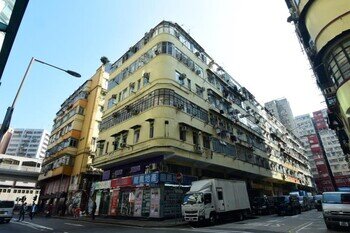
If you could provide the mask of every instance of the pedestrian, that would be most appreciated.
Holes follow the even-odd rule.
[[[95,220],[95,216],[96,208],[97,208],[96,201],[93,201],[92,212],[91,211],[92,220]]]
[[[35,203],[33,202],[31,210],[29,214],[31,220],[32,220],[36,212],[37,207]]]
[[[51,217],[53,205],[50,203],[47,208],[46,213],[46,217]]]
[[[72,211],[74,219],[75,218],[77,217],[76,213],[77,205],[75,202],[72,206]]]
[[[20,209],[19,216],[18,220],[16,221],[24,221],[24,216],[27,209],[27,203],[25,203],[27,202],[23,203]]]
[[[66,211],[67,206],[66,205],[66,201],[65,201],[62,206],[61,212],[61,216],[64,216]]]

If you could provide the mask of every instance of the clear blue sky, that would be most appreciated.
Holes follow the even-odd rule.
[[[91,77],[99,66],[101,56],[107,56],[112,62],[119,58],[123,53],[143,36],[145,32],[163,20],[175,21],[193,36],[202,47],[238,81],[252,92],[261,103],[275,98],[286,97],[291,104],[294,115],[315,111],[325,106],[322,97],[318,91],[307,61],[301,50],[294,32],[294,27],[286,22],[289,13],[284,1],[238,0],[180,0],[174,1],[152,0],[130,0],[126,1],[116,0],[30,0],[3,76],[0,88],[0,121],[2,121],[7,107],[11,105],[15,92],[32,56],[58,66],[76,71],[82,74],[82,79],[74,79],[64,73],[42,65],[38,63],[34,64],[18,100],[12,120],[11,127],[18,128],[43,128],[51,130],[52,121],[62,102],[79,86],[87,79]]]

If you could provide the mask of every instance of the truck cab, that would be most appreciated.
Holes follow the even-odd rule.
[[[209,219],[209,220],[214,222],[215,221],[213,212],[215,211],[215,207],[213,202],[212,201],[212,194],[208,192],[205,193],[201,192],[192,192],[185,194],[184,200],[182,206],[182,213],[185,221],[192,222],[198,222],[206,220],[204,219]]]

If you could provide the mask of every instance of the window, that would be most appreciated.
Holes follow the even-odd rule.
[[[105,153],[108,153],[109,142],[107,142],[106,145]],[[102,149],[103,151],[103,146]]]
[[[209,149],[210,149],[210,140],[209,135],[205,134],[202,135],[203,139],[203,147]]]
[[[181,72],[176,71],[175,73],[176,77],[176,81],[181,85],[184,85],[185,83],[185,78],[184,74],[179,73]]]
[[[124,133],[122,136],[122,142],[125,146],[127,142],[127,137],[128,133]]]
[[[17,193],[17,190],[15,189],[14,188],[13,193]]]
[[[143,78],[143,86],[147,85],[149,82],[150,74],[148,73],[144,73]]]
[[[137,82],[137,89],[138,91],[141,87],[141,80],[140,78]]]
[[[124,100],[127,96],[127,89],[129,88],[125,88],[122,92],[122,100]]]
[[[180,126],[180,140],[185,141],[186,141],[187,127],[185,126]]]
[[[116,136],[114,142],[113,141],[114,150],[117,150],[119,147],[120,138],[122,138],[120,136]]]
[[[78,114],[83,115],[84,113],[84,108],[80,106],[78,108]]]
[[[116,105],[116,97],[117,96],[113,95],[112,96],[108,101],[107,109],[111,108],[111,106],[112,108],[115,103]]]
[[[204,92],[203,88],[197,85],[196,86],[196,93],[199,97],[203,98],[203,92]]]
[[[133,93],[134,93],[135,87],[135,83],[133,82],[129,84],[129,95]]]
[[[223,192],[221,188],[219,188],[221,189],[217,188],[217,194],[218,200],[223,200]]]
[[[191,89],[191,80],[189,79],[187,79],[187,86],[190,91]]]
[[[154,121],[150,121],[150,125],[149,138],[153,138],[154,136]]]
[[[134,144],[138,143],[140,136],[140,128],[136,129],[134,131]]]
[[[197,131],[194,131],[192,132],[193,136],[193,144],[198,145],[199,144],[199,140],[198,133]]]

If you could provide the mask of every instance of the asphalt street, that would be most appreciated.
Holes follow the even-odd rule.
[[[73,220],[39,217],[32,220],[27,219],[22,222],[17,222],[15,218],[8,224],[0,224],[0,233],[36,233],[40,232],[61,233],[78,233],[82,232],[87,233],[105,233],[116,232],[120,233],[129,232],[156,233],[165,232],[169,233],[184,232],[222,233],[273,233],[277,232],[298,233],[325,233],[340,232],[327,230],[322,217],[322,213],[315,210],[312,210],[298,215],[281,217],[274,215],[260,217],[239,222],[226,222],[216,226],[196,227],[187,226],[164,228],[142,228],[130,226],[120,226],[112,224],[93,223]],[[343,230],[344,233],[349,231]]]

